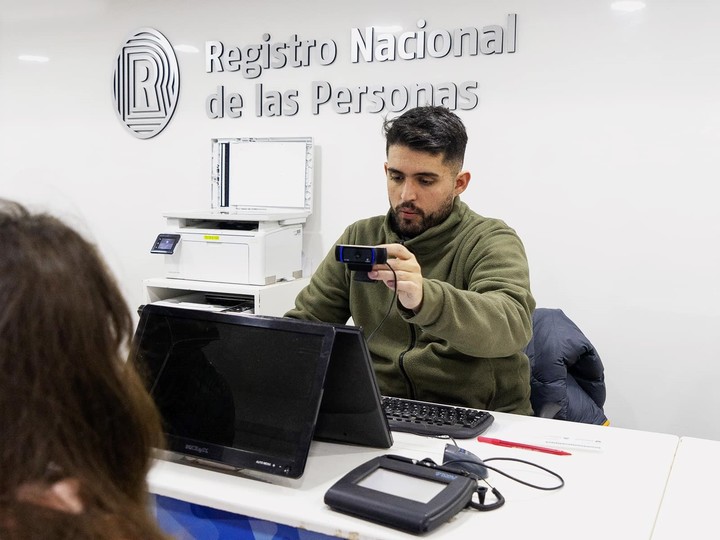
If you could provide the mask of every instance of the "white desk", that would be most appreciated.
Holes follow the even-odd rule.
[[[658,516],[652,540],[720,538],[720,517],[717,506],[718,498],[715,491],[720,483],[720,441],[681,437]]]
[[[506,497],[506,505],[495,511],[484,513],[466,509],[427,537],[449,539],[506,538],[561,539],[580,538],[584,540],[613,538],[650,539],[679,438],[676,436],[496,413],[495,422],[484,435],[538,445],[549,435],[602,441],[602,450],[572,450],[572,456],[560,456],[518,449],[503,448],[466,440],[457,443],[482,458],[505,456],[529,460],[556,471],[565,478],[566,484],[561,490],[548,492],[531,489],[491,471],[488,481]],[[324,493],[339,478],[353,468],[378,455],[392,453],[418,459],[429,458],[440,463],[445,442],[395,432],[395,444],[389,451],[314,442],[304,477],[296,481],[282,480],[286,485],[276,485],[166,462],[157,462],[148,479],[153,493],[235,513],[345,538],[406,539],[417,537],[332,511],[323,502]],[[494,466],[533,482],[553,484],[556,479],[514,463],[489,462]]]

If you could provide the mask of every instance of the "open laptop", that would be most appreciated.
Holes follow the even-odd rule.
[[[149,304],[141,309],[131,359],[141,373],[162,417],[168,448],[173,459],[229,472],[254,471],[298,479],[303,473],[313,437],[339,442],[389,448],[392,440],[360,329],[277,317],[258,316]],[[336,358],[330,370],[331,356],[334,351]]]

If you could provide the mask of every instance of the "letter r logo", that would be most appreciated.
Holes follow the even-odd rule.
[[[121,121],[134,136],[141,139],[151,138],[160,133],[168,124],[175,110],[179,94],[179,70],[176,56],[170,42],[159,32],[151,28],[141,28],[132,34],[121,48],[117,58],[114,76],[114,89],[113,94],[116,112]]]

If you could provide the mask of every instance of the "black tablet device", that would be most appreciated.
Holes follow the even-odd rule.
[[[169,450],[179,455],[236,470],[248,469],[298,479],[303,473],[315,427],[335,332],[334,327],[290,319],[248,316],[148,304],[142,309],[131,357],[145,378],[148,389],[161,413]]]
[[[468,505],[477,489],[477,483],[474,479],[437,465],[424,465],[420,462],[401,456],[387,455],[374,458],[346,474],[327,491],[324,498],[326,504],[335,510],[415,534],[421,534],[435,529]]]

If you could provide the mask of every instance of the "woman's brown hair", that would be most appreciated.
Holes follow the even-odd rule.
[[[126,361],[133,330],[133,320],[123,296],[95,246],[57,218],[47,214],[34,214],[15,202],[0,201],[0,538],[163,538],[148,511],[146,476],[151,462],[152,448],[163,445],[158,412],[130,363]],[[18,494],[24,485],[51,485],[62,478],[77,480],[83,511],[76,514],[51,509],[19,499]]]

